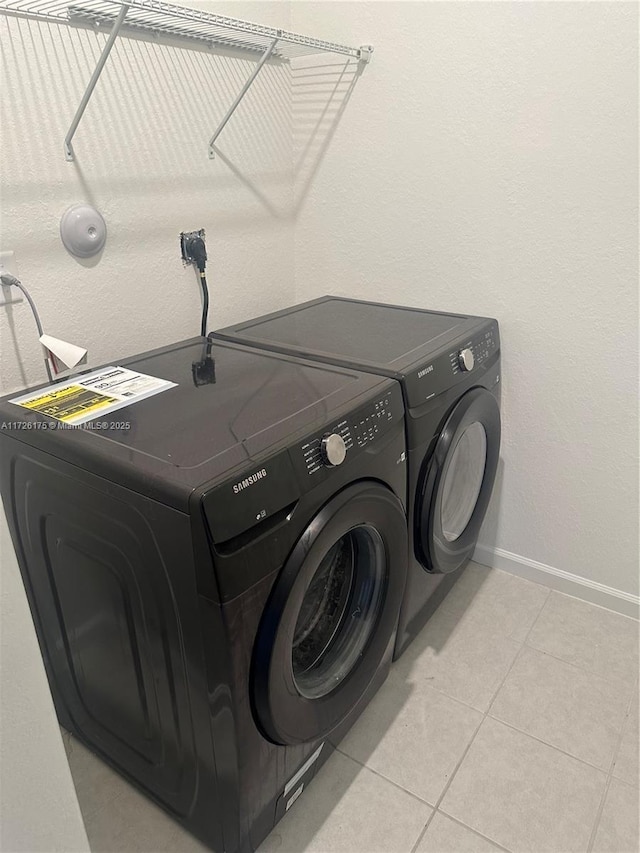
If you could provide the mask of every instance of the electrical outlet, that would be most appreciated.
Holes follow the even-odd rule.
[[[191,241],[197,238],[205,239],[205,232],[203,228],[196,231],[186,232],[180,232],[180,245],[182,261],[184,265],[188,265],[194,263],[195,260],[192,253]]]
[[[23,301],[23,296],[20,290],[11,286],[0,286],[0,307],[7,305],[16,304]],[[15,259],[15,255],[13,251],[0,251],[0,273],[9,273],[18,278],[18,274]]]

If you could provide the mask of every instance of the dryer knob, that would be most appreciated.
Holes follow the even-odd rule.
[[[320,450],[323,464],[327,467],[335,467],[343,463],[346,456],[346,446],[342,437],[335,433],[328,433],[322,438]]]
[[[475,362],[474,356],[472,351],[469,347],[460,351],[458,355],[458,358],[460,369],[465,372],[471,371],[473,369]]]

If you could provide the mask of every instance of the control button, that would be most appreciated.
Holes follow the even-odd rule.
[[[458,362],[461,370],[467,372],[472,370],[474,366],[475,362],[474,356],[472,350],[469,348],[465,348],[458,353]]]
[[[323,464],[328,467],[335,467],[342,464],[346,456],[346,445],[344,439],[339,435],[335,433],[325,435],[322,439],[320,448]]]

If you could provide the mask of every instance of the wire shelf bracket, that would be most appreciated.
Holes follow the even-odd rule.
[[[208,154],[210,159],[215,159],[215,142],[255,80],[264,65],[272,55],[278,43],[278,39],[276,37],[264,53],[246,82],[212,136],[209,142]]]
[[[64,153],[66,161],[74,161],[75,157],[72,140],[86,108],[123,23],[129,8],[126,4],[122,4],[110,34],[78,107],[64,141]]]
[[[0,14],[81,27],[103,32],[109,30],[109,35],[64,140],[64,155],[67,162],[75,159],[73,139],[109,56],[118,36],[149,34],[183,40],[186,46],[233,49],[243,51],[258,59],[257,64],[211,137],[208,147],[209,159],[215,158],[215,142],[247,93],[263,67],[271,58],[285,61],[304,56],[327,53],[343,55],[363,65],[370,62],[373,46],[365,45],[355,48],[241,20],[188,8],[158,0],[78,0],[71,6],[67,0],[0,0]]]

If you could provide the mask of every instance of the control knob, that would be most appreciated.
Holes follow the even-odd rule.
[[[467,372],[472,370],[474,366],[475,362],[474,356],[472,351],[469,347],[461,350],[458,354],[458,360],[460,368],[463,372]]]
[[[321,439],[320,451],[322,462],[327,467],[336,467],[343,463],[346,456],[346,446],[344,440],[339,434],[333,433],[328,433]]]

